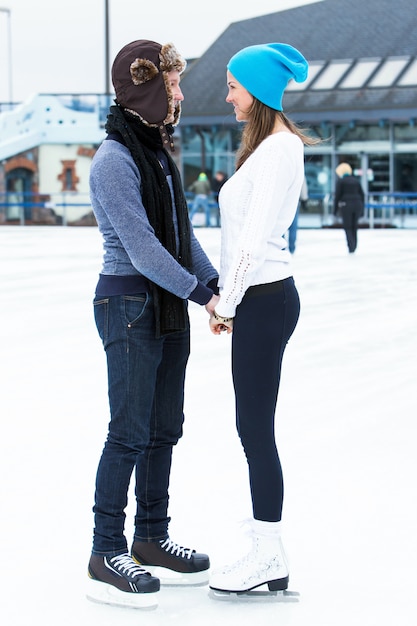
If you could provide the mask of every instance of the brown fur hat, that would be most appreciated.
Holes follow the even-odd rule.
[[[167,74],[175,69],[181,74],[186,66],[186,62],[181,56],[172,43],[162,45],[153,41],[139,40],[128,44],[121,49],[115,58],[112,68],[112,79],[116,96],[116,101],[119,105],[140,117],[144,123],[150,126],[158,126],[165,125],[171,116],[175,115],[173,125],[178,124],[180,116],[180,103],[175,104],[174,98],[169,83]]]

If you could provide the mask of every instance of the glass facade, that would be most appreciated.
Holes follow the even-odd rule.
[[[417,192],[417,124],[412,119],[407,123],[397,123],[382,119],[377,123],[367,124],[353,120],[344,124],[323,123],[310,126],[309,133],[322,140],[318,145],[305,148],[305,166],[310,198],[309,207],[316,206],[319,213],[324,199],[333,193],[335,182],[335,168],[340,161],[348,161],[352,166],[356,175],[360,177],[367,195],[400,192]],[[181,128],[181,152],[183,176],[186,188],[203,170],[212,180],[216,171],[221,170],[229,177],[233,173],[235,165],[235,154],[240,141],[241,127],[237,125],[187,126]]]
[[[199,172],[205,172],[211,181],[213,180],[215,173],[222,170],[228,178],[235,170],[235,155],[239,144],[241,131],[240,126],[214,126],[186,126],[181,128],[181,149],[183,178],[186,189],[198,176]]]

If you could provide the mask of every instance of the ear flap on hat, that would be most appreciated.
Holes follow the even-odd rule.
[[[143,59],[137,58],[130,66],[130,72],[132,79],[133,83],[137,86],[145,83],[152,79],[160,72],[153,62],[147,59]]]

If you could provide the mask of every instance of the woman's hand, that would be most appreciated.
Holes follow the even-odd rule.
[[[229,318],[223,317],[218,315],[214,309],[210,318],[209,323],[210,329],[212,333],[218,335],[226,331],[228,335],[233,331],[233,318]]]
[[[232,333],[233,327],[233,320],[230,320],[232,321],[226,323],[217,321],[214,316],[211,316],[209,322],[210,329],[213,334],[220,335],[221,333],[226,331],[228,335],[229,334]]]

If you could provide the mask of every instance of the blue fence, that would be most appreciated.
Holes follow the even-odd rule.
[[[73,192],[66,192],[46,194],[36,194],[24,192],[0,193],[0,224],[38,225],[95,225],[95,221],[93,216],[88,194],[84,194]]]
[[[66,192],[46,194],[37,194],[18,192],[0,192],[0,225],[86,225],[96,225],[88,195],[74,192]],[[417,193],[394,193],[371,194],[366,198],[365,214],[361,221],[362,225],[372,228],[380,227],[417,228]],[[337,226],[340,220],[333,215],[333,195],[312,194],[300,214],[299,227],[320,227]],[[216,227],[220,225],[220,217],[217,202],[212,194],[205,203],[194,205],[195,195],[186,191],[186,197],[193,226]]]

